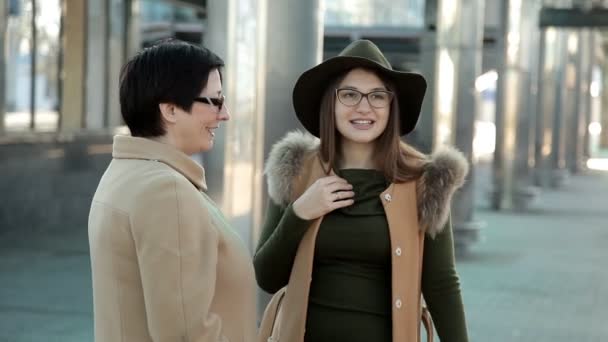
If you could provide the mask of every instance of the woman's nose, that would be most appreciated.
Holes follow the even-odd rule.
[[[218,114],[218,119],[221,121],[228,121],[230,118],[229,110],[227,106],[225,105],[224,105]]]

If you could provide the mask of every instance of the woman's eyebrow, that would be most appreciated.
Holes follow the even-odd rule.
[[[346,85],[345,85],[340,88],[345,89],[349,89],[360,90],[360,89],[354,86]],[[380,91],[378,90],[386,91],[387,89],[387,88],[383,86],[381,87],[376,87],[371,89],[371,91]]]

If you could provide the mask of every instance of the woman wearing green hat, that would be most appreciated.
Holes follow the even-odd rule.
[[[424,155],[401,141],[399,137],[412,131],[417,122],[426,87],[425,79],[419,74],[394,71],[377,46],[367,40],[359,40],[350,45],[336,57],[327,60],[302,74],[295,85],[293,99],[297,117],[312,135],[296,132],[290,133],[273,147],[266,167],[270,201],[254,260],[257,281],[261,288],[275,295],[267,308],[260,330],[260,341],[299,342],[374,341],[419,342],[421,316],[426,317],[426,310],[422,308],[425,299],[442,342],[468,342],[464,312],[455,265],[449,211],[452,195],[463,183],[468,170],[466,159],[456,150],[445,148],[430,155]]]

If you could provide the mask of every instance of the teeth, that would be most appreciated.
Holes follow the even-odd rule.
[[[213,138],[215,135],[215,134],[213,130],[209,128],[207,130],[211,135]]]
[[[350,122],[353,122],[351,123],[360,124],[370,124],[373,122],[370,120],[354,120]]]

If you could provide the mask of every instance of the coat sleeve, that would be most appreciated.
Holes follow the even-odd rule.
[[[312,221],[304,220],[298,217],[294,212],[291,204],[285,207],[268,200],[267,209],[265,219],[254,257],[254,264],[256,279],[260,288],[269,293],[274,293],[286,285],[287,285],[297,250],[300,242]]]
[[[468,336],[464,311],[460,288],[460,282],[455,267],[453,236],[450,219],[444,229],[433,239],[427,237],[425,240],[422,277],[422,291],[435,325],[439,338],[443,342],[468,342]]]
[[[139,204],[134,208],[131,223],[133,237],[136,249],[144,297],[149,334],[154,342],[184,341],[193,342],[208,342],[227,341],[222,332],[222,318],[209,310],[216,290],[216,273],[218,254],[218,232],[212,223],[209,213],[202,204],[199,192],[186,180],[174,175],[165,175],[154,179],[145,179],[150,183],[142,194]]]

